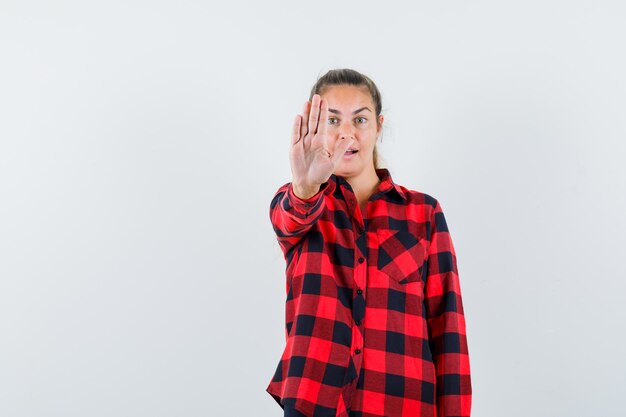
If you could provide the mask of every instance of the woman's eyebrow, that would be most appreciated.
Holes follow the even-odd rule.
[[[371,110],[366,106],[364,107],[363,107],[354,111],[353,114],[356,114],[363,110],[367,110],[371,112]],[[329,108],[328,111],[335,114],[341,114],[341,112],[335,109]]]

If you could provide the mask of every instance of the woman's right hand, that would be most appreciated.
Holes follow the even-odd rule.
[[[310,102],[306,101],[302,115],[297,115],[294,120],[290,151],[290,161],[292,173],[292,184],[294,193],[300,198],[305,199],[312,197],[318,192],[321,185],[326,182],[340,162],[343,155],[355,139],[342,138],[337,141],[331,150],[331,138],[328,132],[328,104],[326,100],[321,99],[321,95],[315,94]]]

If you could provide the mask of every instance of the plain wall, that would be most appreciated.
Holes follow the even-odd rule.
[[[472,416],[621,416],[626,382],[624,351],[625,249],[626,63],[626,6],[621,1],[425,1],[388,4],[372,1],[261,2],[151,1],[1,1],[0,11],[0,415],[13,417],[156,416],[282,416],[282,410],[265,391],[284,347],[285,264],[269,221],[269,203],[279,186],[291,180],[288,153],[292,119],[300,111],[316,78],[331,68],[352,67],[371,77],[382,91],[385,123],[380,152],[396,183],[433,195],[441,202],[456,249],[467,324],[473,391]]]

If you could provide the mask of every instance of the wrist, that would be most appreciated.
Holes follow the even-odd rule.
[[[318,193],[320,189],[320,185],[313,186],[309,186],[297,184],[292,184],[293,192],[295,196],[303,200],[307,200],[314,196]]]

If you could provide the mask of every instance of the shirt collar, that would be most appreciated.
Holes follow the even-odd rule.
[[[407,200],[406,194],[399,185],[394,182],[388,169],[386,168],[377,168],[376,173],[380,180],[380,183],[377,190],[385,193],[390,192],[394,192],[402,198],[402,199]],[[331,174],[331,178],[333,185],[329,191],[334,191],[335,186],[342,182],[348,183],[343,177]]]
[[[405,200],[408,198],[405,193],[399,185],[394,182],[388,169],[386,168],[377,168],[376,172],[381,182],[378,189],[384,192],[392,191],[396,192],[399,196]]]

